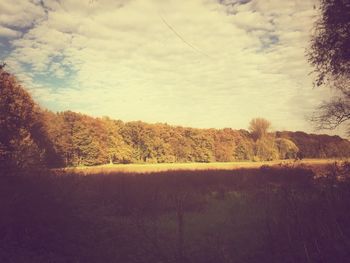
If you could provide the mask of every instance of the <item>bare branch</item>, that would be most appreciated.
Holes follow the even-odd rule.
[[[323,103],[319,106],[318,111],[310,120],[316,124],[318,129],[334,129],[343,123],[350,120],[350,100],[343,98],[337,97],[328,102]]]

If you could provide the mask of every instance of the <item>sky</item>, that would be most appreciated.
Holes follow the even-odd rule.
[[[125,121],[141,120],[152,123],[161,122],[176,125],[205,128],[219,128],[230,127],[236,129],[247,128],[250,120],[256,117],[263,117],[270,120],[275,130],[302,130],[308,132],[316,132],[308,120],[319,104],[331,96],[331,91],[324,88],[313,88],[312,83],[314,76],[305,56],[313,26],[317,16],[317,0],[186,0],[5,0],[0,0],[0,61],[6,61],[8,70],[14,73],[42,106],[53,111],[71,110],[95,116],[107,116]],[[341,129],[331,133],[342,134]]]

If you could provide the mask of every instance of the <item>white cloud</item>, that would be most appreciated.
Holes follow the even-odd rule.
[[[9,29],[11,28],[4,27],[0,25],[0,37],[11,38],[15,38],[20,36],[21,34],[21,33],[15,30]]]
[[[5,25],[9,26],[9,25],[14,27],[23,28],[31,26],[36,21],[42,19],[45,13],[39,2],[40,1],[20,0],[5,0],[0,2],[0,25]]]
[[[13,50],[7,59],[13,70],[25,76],[27,83],[33,87],[38,98],[43,104],[56,110],[71,109],[95,115],[107,115],[125,120],[141,120],[153,122],[165,122],[189,126],[206,127],[224,127],[245,128],[252,117],[263,116],[270,119],[278,128],[311,130],[305,118],[323,97],[327,96],[326,91],[311,89],[310,69],[304,56],[314,13],[313,0],[303,1],[254,0],[242,5],[223,5],[215,1],[193,0],[180,3],[178,1],[140,0],[127,1],[101,0],[79,1],[69,0],[55,1],[45,1],[46,15],[42,6],[30,2],[37,10],[31,13],[17,25],[33,25],[22,37],[11,42]],[[11,0],[4,0],[2,5],[8,8],[0,20],[4,24],[17,23],[11,18],[15,12],[9,8]],[[53,81],[40,82],[40,75],[49,73]]]

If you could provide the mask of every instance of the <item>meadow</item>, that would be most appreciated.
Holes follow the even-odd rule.
[[[131,262],[198,262],[202,263],[231,262],[348,262],[350,247],[350,182],[348,178],[350,168],[348,163],[330,163],[314,161],[312,165],[308,164],[293,165],[289,163],[249,167],[252,163],[239,163],[245,168],[227,169],[232,164],[220,164],[222,169],[213,168],[216,164],[197,164],[202,169],[172,170],[137,173],[116,171],[105,173],[89,170],[89,176],[83,176],[78,172],[66,171],[58,176],[49,172],[24,176],[2,176],[0,184],[0,262]],[[323,176],[318,176],[314,171],[321,171]],[[147,165],[146,167],[168,167]]]
[[[127,173],[149,173],[171,171],[194,171],[217,170],[231,170],[255,168],[259,168],[263,166],[274,166],[272,167],[291,166],[295,167],[300,166],[305,166],[316,170],[332,163],[346,161],[349,159],[347,158],[340,159],[335,158],[331,159],[314,159],[292,160],[285,160],[263,161],[256,162],[248,161],[227,162],[193,163],[165,163],[125,164],[111,164],[91,166],[69,167],[61,169],[53,169],[53,171],[60,172],[76,173],[85,175],[94,174],[104,174]]]

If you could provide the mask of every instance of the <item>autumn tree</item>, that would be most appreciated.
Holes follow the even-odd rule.
[[[299,149],[298,154],[304,157],[311,158],[324,158],[341,157],[345,157],[350,156],[350,143],[349,141],[338,136],[320,135],[312,134],[308,134],[304,132],[289,132],[286,131],[282,132],[277,132],[276,135],[277,138],[284,138],[289,140],[293,142],[297,147]]]
[[[278,151],[274,138],[269,136],[264,136],[266,137],[262,137],[255,142],[255,148],[254,146],[255,152],[255,156],[254,160],[257,161],[270,161],[278,159],[279,157]]]
[[[279,154],[276,142],[275,134],[270,132],[271,124],[269,121],[263,118],[255,118],[251,120],[249,127],[250,134],[254,141],[254,160],[259,161],[263,160],[264,161],[269,161],[274,160],[279,158]]]
[[[234,134],[234,131],[231,129],[227,129],[226,127],[226,129],[214,131],[213,133],[214,141],[214,150],[215,160],[219,162],[227,162],[234,161],[235,159],[236,142]]]
[[[93,118],[86,115],[74,113],[74,112],[67,111],[60,114],[63,120],[61,128],[58,134],[62,132],[65,133],[60,136],[63,139],[55,143],[60,144],[61,151],[64,152],[69,164],[74,166],[79,165],[90,165],[103,164],[108,162],[108,132],[100,119]]]
[[[249,131],[250,131],[252,136],[255,141],[264,137],[267,135],[271,127],[271,123],[267,120],[263,118],[255,118],[251,120],[249,124]]]
[[[159,139],[155,142],[156,144],[157,157],[157,162],[164,163],[173,163],[175,162],[175,158],[174,149],[172,146],[171,142],[173,137],[173,127],[170,126],[166,124],[155,124],[155,131],[156,135]]]
[[[288,139],[284,138],[278,138],[275,140],[279,155],[279,159],[292,159],[296,158],[299,151],[298,147],[295,144],[295,143]]]
[[[104,128],[104,141],[103,141],[108,158],[110,164],[115,163],[128,163],[132,162],[132,150],[131,146],[126,143],[120,133],[121,128],[117,121],[112,120],[106,117],[101,120]]]
[[[320,86],[331,87],[336,91],[336,95],[328,101],[322,103],[317,112],[312,119],[319,128],[331,129],[335,128],[344,123],[348,123],[350,119],[350,26],[350,0],[320,0],[319,10],[320,15],[315,25],[310,47],[308,51],[308,59],[310,63],[314,68],[314,72],[316,73],[315,86]]]
[[[171,134],[172,134],[171,139],[170,137],[169,144],[170,144],[174,154],[175,162],[187,162],[192,160],[192,148],[190,144],[190,140],[186,133],[186,129],[182,127],[174,127]]]
[[[41,110],[31,97],[27,91],[22,87],[14,76],[7,72],[1,66],[0,71],[0,171],[5,174],[20,171],[28,171],[46,166],[49,161],[49,155],[53,153],[50,142],[48,141],[42,120]]]

